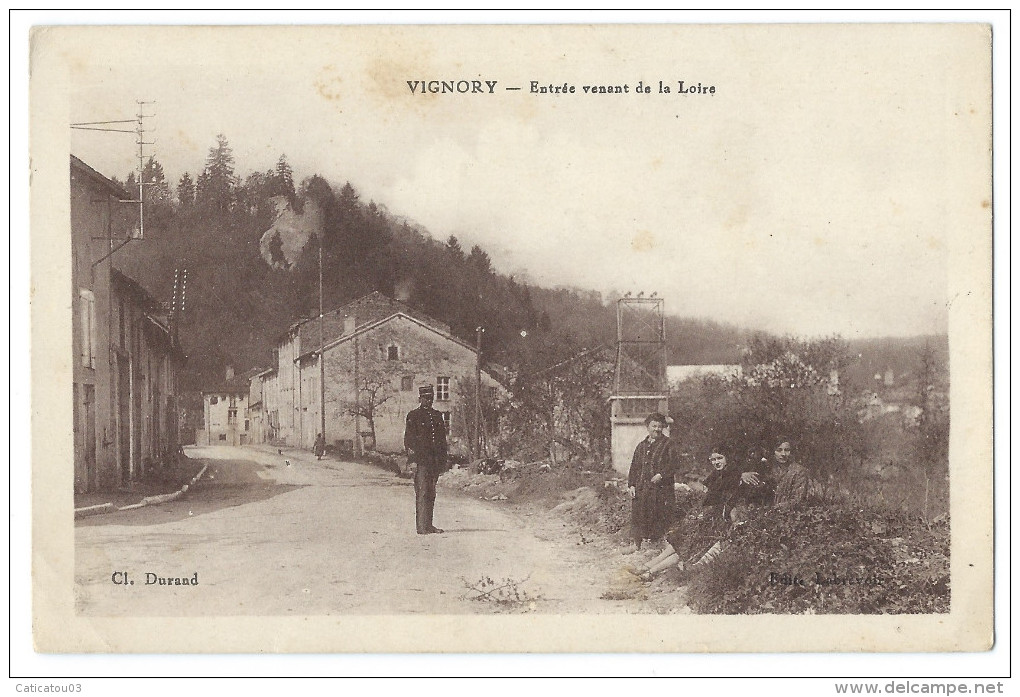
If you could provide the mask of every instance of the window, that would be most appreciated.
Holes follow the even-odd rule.
[[[244,424],[244,430],[249,432],[250,428],[250,421],[249,419],[245,419]]]
[[[413,391],[413,383],[414,379],[413,375],[406,375],[401,378],[401,391]]]
[[[387,360],[391,361],[395,361],[399,360],[399,347],[396,345],[390,345],[387,349]]]
[[[95,368],[96,336],[95,299],[92,291],[85,289],[79,289],[79,304],[81,352],[81,363],[83,367]]]
[[[219,399],[218,396],[211,396],[210,399],[210,405],[214,405],[218,404]]]
[[[228,408],[228,419],[227,424],[237,424],[237,408]]]
[[[218,439],[221,441],[226,441],[226,434],[221,433],[220,435],[219,433]]]
[[[439,376],[437,380],[436,401],[449,401],[450,397],[450,378]]]
[[[487,396],[490,403],[495,403],[497,399],[498,394],[497,392],[497,388],[493,386],[489,386],[487,389]]]

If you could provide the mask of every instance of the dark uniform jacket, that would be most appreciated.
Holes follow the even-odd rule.
[[[432,468],[443,469],[446,464],[448,453],[447,436],[445,424],[439,411],[432,408],[420,407],[409,412],[406,418],[404,438],[404,447],[412,452],[411,459],[415,463]]]

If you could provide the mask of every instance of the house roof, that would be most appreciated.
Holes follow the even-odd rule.
[[[447,332],[439,330],[434,326],[419,319],[402,312],[395,312],[389,316],[369,324],[360,326],[352,333],[339,337],[328,343],[323,348],[324,352],[336,347],[356,337],[361,336],[399,317],[406,319],[438,335],[467,349],[472,353],[476,353],[476,348]],[[296,358],[295,362],[303,361],[319,353],[318,348],[305,352]],[[497,382],[502,384],[500,379],[488,367],[483,366],[482,370],[491,378]]]
[[[323,351],[329,350],[356,337],[361,336],[399,317],[404,318],[418,325],[468,349],[474,354],[476,348],[447,332],[440,329],[433,325],[403,311],[399,311],[370,323],[357,326],[354,332],[336,338],[324,345]],[[307,351],[300,355],[297,360],[300,360],[318,353],[318,349]]]
[[[202,390],[202,395],[213,394],[249,394],[250,386],[245,376],[237,376],[229,380],[219,384],[211,388]]]
[[[155,342],[163,343],[170,354],[186,361],[186,357],[180,345],[174,338],[162,315],[164,309],[139,283],[116,268],[111,268],[111,281],[116,290],[131,299],[141,309],[146,321],[145,330],[151,339]]]
[[[707,376],[730,377],[741,375],[742,370],[739,364],[701,364],[697,365],[668,365],[666,369],[668,383],[673,384],[689,379]]]
[[[237,375],[216,385],[211,388],[203,390],[201,394],[214,394],[221,393],[238,394],[242,393],[247,394],[250,390],[250,380],[257,375],[262,374],[269,371],[257,368],[255,368]]]
[[[450,334],[450,327],[403,302],[392,298],[377,290],[324,313],[324,319],[334,326],[332,331],[336,332],[335,325],[348,317],[354,317],[357,328],[373,324],[400,312],[446,334]],[[319,341],[317,317],[299,319],[288,328],[288,334],[298,333],[303,343],[307,340]]]
[[[250,380],[257,377],[261,377],[276,371],[278,369],[274,366],[258,369],[253,369],[250,373],[248,379]]]
[[[602,353],[608,353],[612,351],[612,347],[605,345],[602,345],[591,348],[585,349],[574,355],[566,359],[533,373],[536,377],[555,372],[561,368],[565,367],[570,364],[585,357]],[[606,361],[615,361],[615,356],[610,353],[608,356],[604,357]]]
[[[112,195],[123,200],[130,200],[131,196],[121,185],[100,173],[86,164],[79,158],[72,154],[70,156],[70,164],[71,170],[81,173],[106,190]]]
[[[183,362],[186,362],[187,358],[178,342],[175,341],[169,329],[157,318],[148,313],[144,313],[145,319],[147,320],[144,331],[153,343],[162,344],[169,354],[176,357]]]
[[[126,294],[134,300],[145,312],[155,314],[161,312],[163,309],[159,303],[147,292],[141,284],[114,267],[111,271],[112,282],[118,290]]]

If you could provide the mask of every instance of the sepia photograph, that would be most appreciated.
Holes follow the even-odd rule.
[[[985,651],[993,644],[991,28],[984,24],[505,25],[501,26],[34,26],[31,36],[33,431],[33,625],[38,652],[332,652]]]

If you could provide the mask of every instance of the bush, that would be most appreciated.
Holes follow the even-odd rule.
[[[729,614],[787,613],[800,614],[891,614],[948,612],[950,603],[948,519],[929,528],[916,519],[897,513],[885,513],[834,506],[815,506],[796,511],[782,506],[768,509],[735,530],[726,551],[691,578],[689,601],[695,612]]]
[[[725,378],[711,376],[683,383],[670,397],[670,411],[676,421],[672,434],[699,459],[714,444],[723,443],[742,459],[748,453],[769,454],[776,438],[782,436],[792,438],[796,457],[820,480],[845,481],[859,470],[871,444],[857,415],[858,405],[838,386],[838,370],[848,363],[845,344],[835,339],[807,342],[790,339],[764,339],[752,343],[739,375]]]

